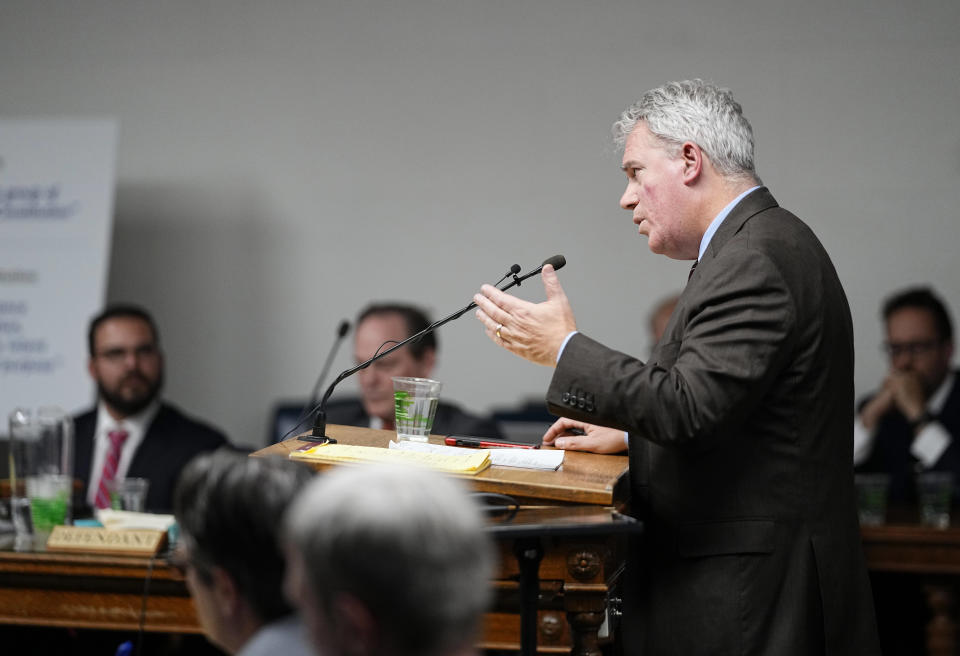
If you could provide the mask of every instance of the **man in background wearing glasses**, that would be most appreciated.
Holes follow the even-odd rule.
[[[882,314],[885,322],[886,338],[883,348],[889,358],[890,370],[877,391],[860,404],[854,432],[854,461],[858,471],[878,471],[890,474],[889,502],[894,504],[913,503],[916,497],[914,477],[917,472],[928,470],[950,471],[960,481],[960,390],[955,383],[956,376],[951,367],[954,350],[951,321],[944,303],[928,288],[911,288],[895,294],[884,303]]]
[[[147,478],[149,482],[146,510],[166,512],[171,510],[175,483],[184,466],[196,455],[228,444],[226,437],[218,430],[192,419],[159,398],[164,378],[164,362],[155,321],[143,308],[130,305],[113,305],[91,320],[88,335],[89,360],[88,370],[97,387],[98,402],[96,407],[75,418],[75,443],[74,476],[83,482],[84,504],[94,508],[111,507],[111,487],[118,481],[130,477]]]

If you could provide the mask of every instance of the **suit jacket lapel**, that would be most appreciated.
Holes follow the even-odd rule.
[[[77,418],[75,424],[74,447],[74,477],[84,482],[84,496],[86,492],[86,488],[89,484],[96,420],[96,409],[91,413],[87,413]]]
[[[750,218],[763,211],[779,205],[766,187],[762,187],[747,195],[740,203],[735,206],[721,224],[712,238],[698,267],[704,263],[714,258],[726,242],[734,236]]]
[[[155,433],[165,434],[169,433],[169,429],[164,430],[164,423],[169,420],[169,410],[165,404],[161,404],[160,408],[147,428],[130,464],[127,475],[129,477],[141,477],[150,478],[151,472],[156,471],[159,462],[166,462],[166,455],[163,440],[151,439]]]

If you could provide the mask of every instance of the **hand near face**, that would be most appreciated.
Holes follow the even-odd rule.
[[[911,421],[915,420],[921,416],[925,408],[925,393],[921,379],[916,373],[909,371],[892,371],[885,382],[884,389],[889,389],[894,403],[899,410]]]
[[[863,424],[868,430],[872,430],[884,415],[894,408],[893,393],[885,380],[884,384],[876,395],[866,403],[860,413],[860,419]]]
[[[484,285],[473,301],[479,306],[475,316],[485,325],[487,336],[495,343],[532,362],[548,366],[555,366],[559,347],[568,334],[576,329],[576,323],[568,300],[551,265],[546,265],[541,272],[547,300],[538,304],[525,301],[509,295],[490,285]]]
[[[566,450],[575,450],[601,454],[611,454],[623,452],[627,449],[623,431],[615,429],[593,425],[588,423],[567,418],[560,418],[547,430],[542,439],[543,444]],[[579,431],[584,434],[580,435],[573,431]]]

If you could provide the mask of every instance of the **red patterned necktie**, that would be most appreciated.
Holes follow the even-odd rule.
[[[95,500],[95,506],[102,509],[111,507],[110,487],[115,479],[123,445],[129,434],[126,430],[119,429],[108,432],[109,445],[101,475]]]

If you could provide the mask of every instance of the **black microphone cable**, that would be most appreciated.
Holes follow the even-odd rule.
[[[332,443],[336,441],[324,434],[326,429],[326,403],[336,386],[343,380],[397,349],[407,344],[420,339],[426,334],[453,320],[457,319],[470,310],[478,306],[472,300],[467,306],[431,324],[421,331],[407,338],[364,362],[342,372],[327,389],[316,409],[316,419],[309,437],[303,438],[309,441],[324,443]],[[503,292],[515,286],[519,286],[522,281],[539,274],[545,265],[550,264],[557,270],[563,267],[566,262],[563,255],[555,255],[547,259],[537,268],[520,277],[516,275],[515,269],[520,270],[518,265],[511,266],[510,270],[501,280],[506,279],[509,275],[513,275],[513,281],[498,288]]]

